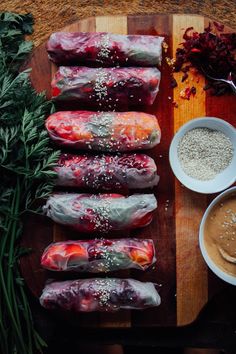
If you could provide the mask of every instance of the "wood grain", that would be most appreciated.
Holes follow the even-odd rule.
[[[158,207],[151,225],[145,228],[132,231],[131,236],[143,238],[153,238],[157,254],[157,263],[155,267],[145,272],[141,272],[133,270],[116,272],[112,275],[119,277],[131,277],[143,281],[151,281],[160,285],[160,294],[162,298],[162,304],[158,308],[142,311],[123,311],[116,314],[82,314],[63,317],[65,321],[74,322],[76,326],[95,327],[124,327],[179,326],[188,324],[195,320],[202,308],[215,293],[226,286],[213,276],[204,263],[198,247],[198,227],[203,213],[211,198],[189,191],[176,180],[170,168],[168,157],[169,146],[174,134],[182,124],[193,118],[207,115],[223,118],[235,125],[236,96],[214,97],[203,91],[204,79],[198,75],[190,75],[188,82],[181,83],[181,73],[177,74],[178,87],[173,90],[170,85],[170,69],[163,59],[161,70],[162,76],[159,93],[152,107],[143,107],[142,110],[156,115],[160,124],[162,132],[162,139],[159,145],[146,153],[155,159],[160,177],[160,182],[157,188],[142,192],[155,194],[158,200]],[[92,17],[86,20],[82,20],[66,27],[62,31],[107,31],[116,33],[164,35],[169,48],[166,55],[172,57],[181,42],[184,31],[187,27],[194,26],[194,30],[201,31],[210,20],[200,16],[186,15],[138,15],[134,16],[124,16]],[[55,225],[45,217],[32,217],[26,219],[24,228],[23,245],[35,251],[21,259],[21,270],[27,284],[35,296],[39,296],[47,279],[52,277],[59,280],[78,277],[84,278],[92,276],[87,274],[76,275],[51,273],[42,269],[40,265],[40,257],[44,249],[50,242],[55,241],[87,237],[70,230],[63,226]],[[31,80],[37,91],[46,90],[47,96],[51,97],[50,80],[56,68],[48,61],[45,44],[35,50],[28,65],[32,67]],[[180,98],[180,93],[186,86],[195,86],[197,90],[196,96],[186,100]],[[109,234],[108,237],[117,237],[117,234]],[[174,108],[173,101],[178,104],[178,108]]]
[[[198,244],[198,230],[200,221],[206,207],[206,196],[195,193],[180,185],[179,181],[176,180],[175,184],[176,230],[176,256],[177,298],[177,325],[184,325],[190,323],[197,317],[200,308],[204,306],[207,301],[207,269],[202,258]],[[206,115],[205,100],[205,92],[203,89],[205,83],[203,77],[194,75],[190,75],[188,81],[180,84],[183,73],[182,72],[174,74],[179,85],[174,91],[174,101],[178,104],[178,108],[174,110],[174,128],[175,132],[185,123],[190,120],[197,117],[202,117]],[[173,51],[174,53],[183,39],[183,34],[185,29],[192,26],[197,31],[202,32],[204,29],[204,18],[197,16],[173,15]],[[197,91],[197,95],[189,100],[180,98],[180,92],[189,86],[195,86]]]
[[[51,65],[48,59],[47,53],[46,51],[45,44],[44,44],[39,47],[35,49],[30,57],[29,61],[26,64],[26,68],[31,66],[32,70],[30,76],[30,77],[33,87],[35,87],[38,92],[42,92],[43,91],[45,92],[48,99],[52,98],[51,97]]]
[[[108,32],[120,34],[127,34],[127,16],[109,16],[105,17],[96,17],[96,31],[99,32]]]
[[[156,325],[168,326],[176,323],[176,304],[175,249],[175,211],[174,202],[175,198],[174,183],[174,178],[169,165],[168,158],[168,153],[169,147],[173,133],[173,111],[172,100],[167,99],[173,95],[169,80],[165,80],[169,75],[169,68],[164,59],[161,68],[161,73],[162,77],[160,85],[160,90],[157,98],[152,106],[145,109],[157,117],[161,127],[162,135],[161,143],[157,147],[147,152],[156,162],[160,179],[158,186],[154,191],[158,202],[158,208],[155,214],[154,221],[148,228],[132,232],[135,237],[151,237],[156,244],[157,260],[156,270],[151,272],[140,274],[139,279],[145,281],[149,280],[157,283],[161,285],[160,292],[162,299],[162,305],[154,311],[151,309],[144,312],[134,312],[132,319],[132,326]],[[172,36],[170,35],[172,30],[172,18],[166,15],[138,16],[128,17],[128,33],[133,34],[141,34],[164,35],[166,41],[169,46],[169,51],[168,55],[172,56]],[[137,273],[132,271],[133,277],[137,277]]]

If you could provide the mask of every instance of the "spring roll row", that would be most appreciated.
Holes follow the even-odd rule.
[[[127,68],[99,68],[77,67],[70,67],[60,66],[52,81],[52,94],[53,98],[62,101],[73,101],[80,104],[99,109],[111,111],[136,105],[152,105],[155,99],[159,89],[160,77],[160,71],[156,68],[137,68],[133,67]]]
[[[53,114],[48,117],[46,121],[46,128],[51,138],[59,145],[85,150],[104,151],[110,152],[125,151],[129,151],[143,149],[149,149],[157,145],[160,141],[161,134],[159,125],[155,116],[146,113],[136,112],[103,112],[81,111],[61,111]]]
[[[45,206],[44,207],[44,213],[54,221],[58,223],[70,226],[80,232],[106,232],[116,230],[132,229],[147,226],[152,220],[153,216],[153,212],[157,207],[157,202],[155,196],[152,194],[136,194],[126,197],[119,194],[100,194],[96,195],[90,194],[60,193],[55,193],[49,197]]]
[[[40,298],[40,302],[42,306],[48,309],[61,309],[76,312],[90,312],[94,311],[107,312],[115,312],[121,309],[144,309],[146,308],[160,305],[160,297],[153,283],[148,282],[144,283],[133,279],[101,278],[93,278],[91,279],[86,279],[72,280],[60,282],[53,282],[50,284],[46,285]]]
[[[56,183],[60,186],[66,186],[82,188],[88,188],[96,190],[127,189],[138,189],[152,187],[158,184],[159,178],[157,174],[157,168],[153,159],[146,155],[142,154],[94,155],[83,154],[83,155],[62,154],[55,168],[54,169],[57,175]]]
[[[163,38],[155,36],[123,36],[104,33],[55,33],[50,38],[47,45],[50,60],[60,65],[71,65],[104,66],[99,68],[60,66],[52,81],[52,94],[54,99],[62,101],[75,101],[80,104],[109,112],[73,111],[56,112],[47,119],[46,127],[50,136],[57,144],[77,149],[109,152],[129,151],[151,148],[160,142],[160,129],[155,117],[145,113],[131,112],[113,112],[121,108],[137,105],[152,105],[159,89],[160,75],[159,69],[143,67],[161,63],[161,46]],[[127,197],[116,194],[101,194],[97,195],[68,193],[56,193],[49,198],[44,208],[46,214],[56,222],[71,226],[82,232],[106,232],[112,230],[122,230],[145,226],[151,222],[153,212],[157,205],[154,195],[134,195]],[[132,279],[96,278],[61,282],[56,282],[46,285],[40,298],[41,305],[48,309],[59,308],[68,310],[88,312],[93,311],[116,311],[120,309],[142,309],[160,304],[160,298],[153,283],[142,283]],[[41,266],[52,271],[70,271],[98,273],[131,268],[145,270],[155,262],[155,250],[152,240],[125,239],[104,239],[68,241],[50,244],[44,251],[41,260]],[[57,185],[99,189],[126,188],[142,188],[151,187],[157,184],[158,178],[154,161],[146,155],[140,154],[110,155],[80,155],[62,154],[55,169],[57,176]],[[124,66],[138,65],[142,67],[118,68]]]
[[[76,65],[99,66],[153,66],[161,64],[162,54],[162,44],[164,39],[163,37],[147,35],[127,35],[113,34],[105,32],[98,32],[94,33],[84,32],[56,32],[51,35],[47,44],[47,49],[49,57],[52,61],[58,65]]]
[[[149,239],[121,238],[123,239],[100,239],[68,241],[52,243],[45,249],[41,258],[41,266],[52,271],[65,271],[88,272],[92,273],[107,272],[123,269],[134,269],[145,270],[151,266],[156,261],[153,241]]]

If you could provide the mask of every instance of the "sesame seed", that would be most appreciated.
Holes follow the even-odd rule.
[[[110,44],[109,46],[110,41],[110,37],[108,33],[104,33],[106,34],[101,35],[100,41],[96,43],[96,46],[100,49],[97,55],[99,60],[103,61],[102,59],[108,58],[110,54]]]
[[[100,69],[96,71],[96,74],[94,88],[95,93],[98,98],[98,100],[100,100],[104,99],[107,95],[108,94],[107,89],[106,83],[107,83],[109,79],[109,75],[107,71],[103,69]]]
[[[206,128],[196,128],[187,132],[180,141],[178,147],[178,156],[182,167],[186,174],[198,180],[210,180],[215,178],[215,176],[221,172],[231,163],[233,155],[233,147],[230,139],[223,133],[219,131]]]

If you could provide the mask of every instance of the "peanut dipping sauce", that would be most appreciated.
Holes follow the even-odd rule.
[[[204,243],[209,256],[216,265],[222,270],[227,273],[231,275],[236,276],[236,192],[234,192],[228,195],[220,201],[213,207],[206,220],[204,230]]]

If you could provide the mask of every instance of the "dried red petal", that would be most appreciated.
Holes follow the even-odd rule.
[[[194,87],[191,87],[190,92],[194,97],[196,93],[196,87],[192,86]]]
[[[189,32],[193,30],[193,27],[188,27],[185,31],[184,36],[183,34],[183,39],[188,40],[192,38],[190,34],[189,36]]]
[[[220,32],[222,32],[224,29],[224,25],[219,23],[215,21],[213,21],[213,23],[216,29]]]
[[[191,95],[194,96],[195,96],[196,92],[196,88],[193,86],[194,87],[189,88],[191,87],[186,87],[185,89],[180,92],[180,96],[183,100],[184,99],[190,100]]]
[[[188,74],[187,73],[183,73],[185,74],[182,76],[181,82],[183,82],[188,78]]]
[[[52,96],[54,97],[58,96],[61,92],[61,90],[57,87],[53,87],[52,90]]]
[[[176,79],[173,77],[171,79],[171,85],[170,83],[171,88],[174,88],[178,86]]]
[[[194,67],[203,74],[208,73],[211,77],[227,78],[231,71],[233,80],[236,80],[236,59],[235,55],[236,49],[236,33],[222,33],[218,34],[212,33],[212,24],[209,22],[209,26],[201,33],[194,32],[192,27],[187,28],[183,36],[185,40],[182,44],[182,48],[177,48],[176,53],[176,58],[174,71],[178,72],[181,71],[186,72],[189,70],[184,70],[186,63],[190,63],[192,67]],[[223,94],[222,83],[219,87],[219,82],[210,82],[210,86],[215,88],[213,89]],[[218,32],[223,32],[224,26],[214,21],[214,26]],[[223,84],[223,86],[226,91],[230,89],[227,84]],[[204,70],[201,68],[204,67]]]
[[[192,50],[191,48],[191,52],[194,53],[201,53],[201,50],[197,48],[193,48]]]
[[[203,30],[206,32],[211,32],[212,30],[212,25],[210,21],[208,27],[207,27]]]

